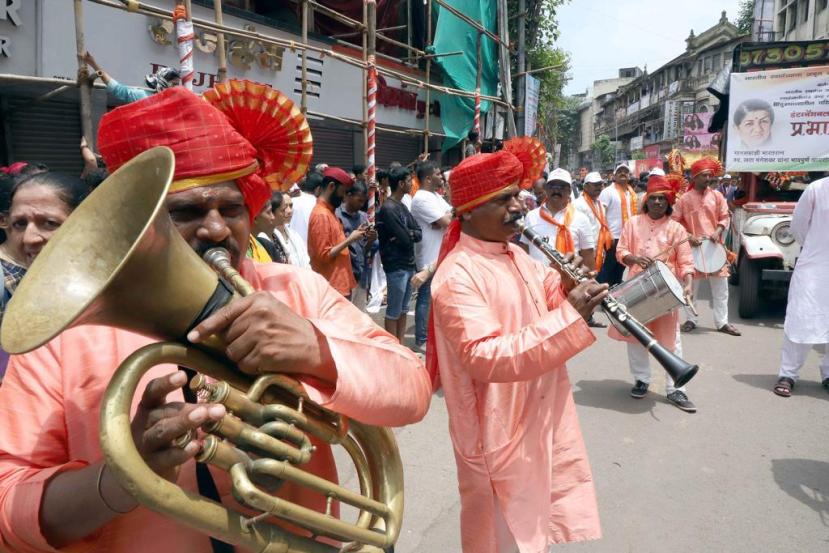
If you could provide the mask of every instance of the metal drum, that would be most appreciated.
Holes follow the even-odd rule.
[[[682,285],[669,268],[662,261],[656,261],[645,270],[631,279],[612,288],[609,293],[621,304],[625,306],[629,314],[641,323],[646,324],[668,313],[681,306],[686,305]],[[619,325],[615,325],[623,334],[628,335]]]
[[[699,247],[691,247],[695,269],[699,272],[705,274],[715,274],[720,272],[727,262],[727,254],[724,246],[718,242],[713,241],[709,239],[704,239]]]

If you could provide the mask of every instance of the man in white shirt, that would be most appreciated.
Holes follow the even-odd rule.
[[[413,197],[410,208],[412,214],[422,231],[422,240],[415,244],[415,256],[417,271],[412,281],[417,293],[415,312],[415,339],[417,348],[423,348],[426,342],[429,311],[431,303],[431,282],[444,234],[452,218],[452,207],[435,191],[444,187],[443,175],[438,166],[432,162],[427,161],[417,165],[416,172],[420,187]]]
[[[625,266],[616,260],[616,246],[625,222],[638,213],[636,192],[630,184],[630,168],[621,163],[614,171],[613,184],[602,191],[598,200],[605,206],[607,222],[613,239],[612,247],[608,252],[597,279],[601,283],[607,283],[611,286],[618,284],[622,281]]]
[[[301,237],[304,243],[307,243],[308,226],[311,213],[317,202],[317,199],[322,189],[323,177],[321,172],[314,171],[310,171],[306,176],[300,187],[302,191],[300,195],[293,199],[293,214],[289,226],[293,230]]]
[[[584,265],[592,270],[595,265],[595,250],[596,240],[587,217],[576,209],[571,199],[572,178],[569,172],[559,168],[551,172],[545,188],[547,195],[546,202],[538,208],[529,212],[525,219],[526,224],[563,254],[577,253],[584,259]],[[535,247],[529,244],[528,240],[522,236],[521,243],[530,256],[546,265],[550,263],[547,257]]]
[[[829,178],[823,178],[810,184],[800,198],[795,208],[791,224],[791,232],[802,247],[790,284],[784,326],[784,334],[778,380],[773,389],[774,393],[783,397],[789,397],[799,378],[800,371],[807,358],[809,352],[813,347],[823,352],[820,364],[821,382],[823,389],[829,392],[829,247],[825,238],[829,232]]]

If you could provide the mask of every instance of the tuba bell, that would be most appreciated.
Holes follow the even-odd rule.
[[[112,174],[77,208],[39,254],[8,305],[0,332],[3,348],[12,353],[23,353],[42,345],[70,326],[94,324],[116,327],[167,341],[145,346],[128,357],[116,370],[101,401],[100,440],[106,461],[117,481],[143,506],[231,544],[262,553],[332,553],[342,551],[374,553],[391,550],[399,534],[403,508],[403,476],[400,456],[392,431],[347,419],[309,401],[298,382],[281,374],[266,374],[255,378],[242,374],[223,356],[221,340],[214,336],[206,347],[187,345],[184,336],[196,323],[230,301],[250,292],[250,286],[230,265],[227,252],[213,248],[202,260],[179,235],[163,206],[174,172],[175,160],[171,149],[159,147],[146,151]],[[167,362],[199,371],[189,386],[207,401],[225,404],[228,414],[220,421],[202,429],[208,434],[196,460],[230,472],[234,497],[249,511],[245,513],[184,490],[154,473],[143,461],[133,441],[130,426],[130,408],[140,380],[153,367]],[[360,492],[353,491],[301,469],[314,454],[314,442],[342,446],[355,464]],[[326,512],[318,512],[272,494],[284,481],[307,488],[327,499]],[[351,506],[359,512],[353,524],[333,516],[334,502]],[[343,544],[342,548],[317,540],[318,536]],[[292,532],[284,529],[285,522],[302,530]]]

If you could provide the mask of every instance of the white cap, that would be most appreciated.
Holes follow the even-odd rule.
[[[656,168],[652,168],[648,174],[650,176],[666,176],[664,170],[660,169],[662,168],[654,167]]]
[[[604,181],[603,180],[599,172],[591,172],[586,175],[584,180],[584,184],[600,183]]]
[[[730,174],[726,173],[722,176],[722,179],[726,179],[730,180],[732,178]]]
[[[631,170],[630,168],[627,164],[621,163],[615,168],[614,173],[614,174],[618,172],[622,169],[626,169],[630,174]]]
[[[567,171],[561,168],[557,168],[550,173],[547,179],[548,183],[552,181],[561,181],[565,182],[570,185],[572,185],[572,179],[571,174]]]

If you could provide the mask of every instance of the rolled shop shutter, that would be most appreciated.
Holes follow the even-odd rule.
[[[51,170],[64,172],[73,175],[80,175],[83,167],[83,163],[80,152],[80,140],[82,135],[79,108],[78,103],[50,100],[34,104],[31,98],[9,96],[8,101],[8,121],[10,128],[10,139],[13,161],[28,161],[45,163]]]
[[[401,134],[381,131],[378,131],[376,142],[376,163],[379,168],[387,168],[394,161],[400,162],[404,167],[413,162],[421,152],[423,141],[422,137]]]
[[[350,171],[354,164],[354,136],[355,132],[352,128],[324,126],[313,119],[309,121],[312,133],[314,153],[312,167],[319,163],[323,163]]]

